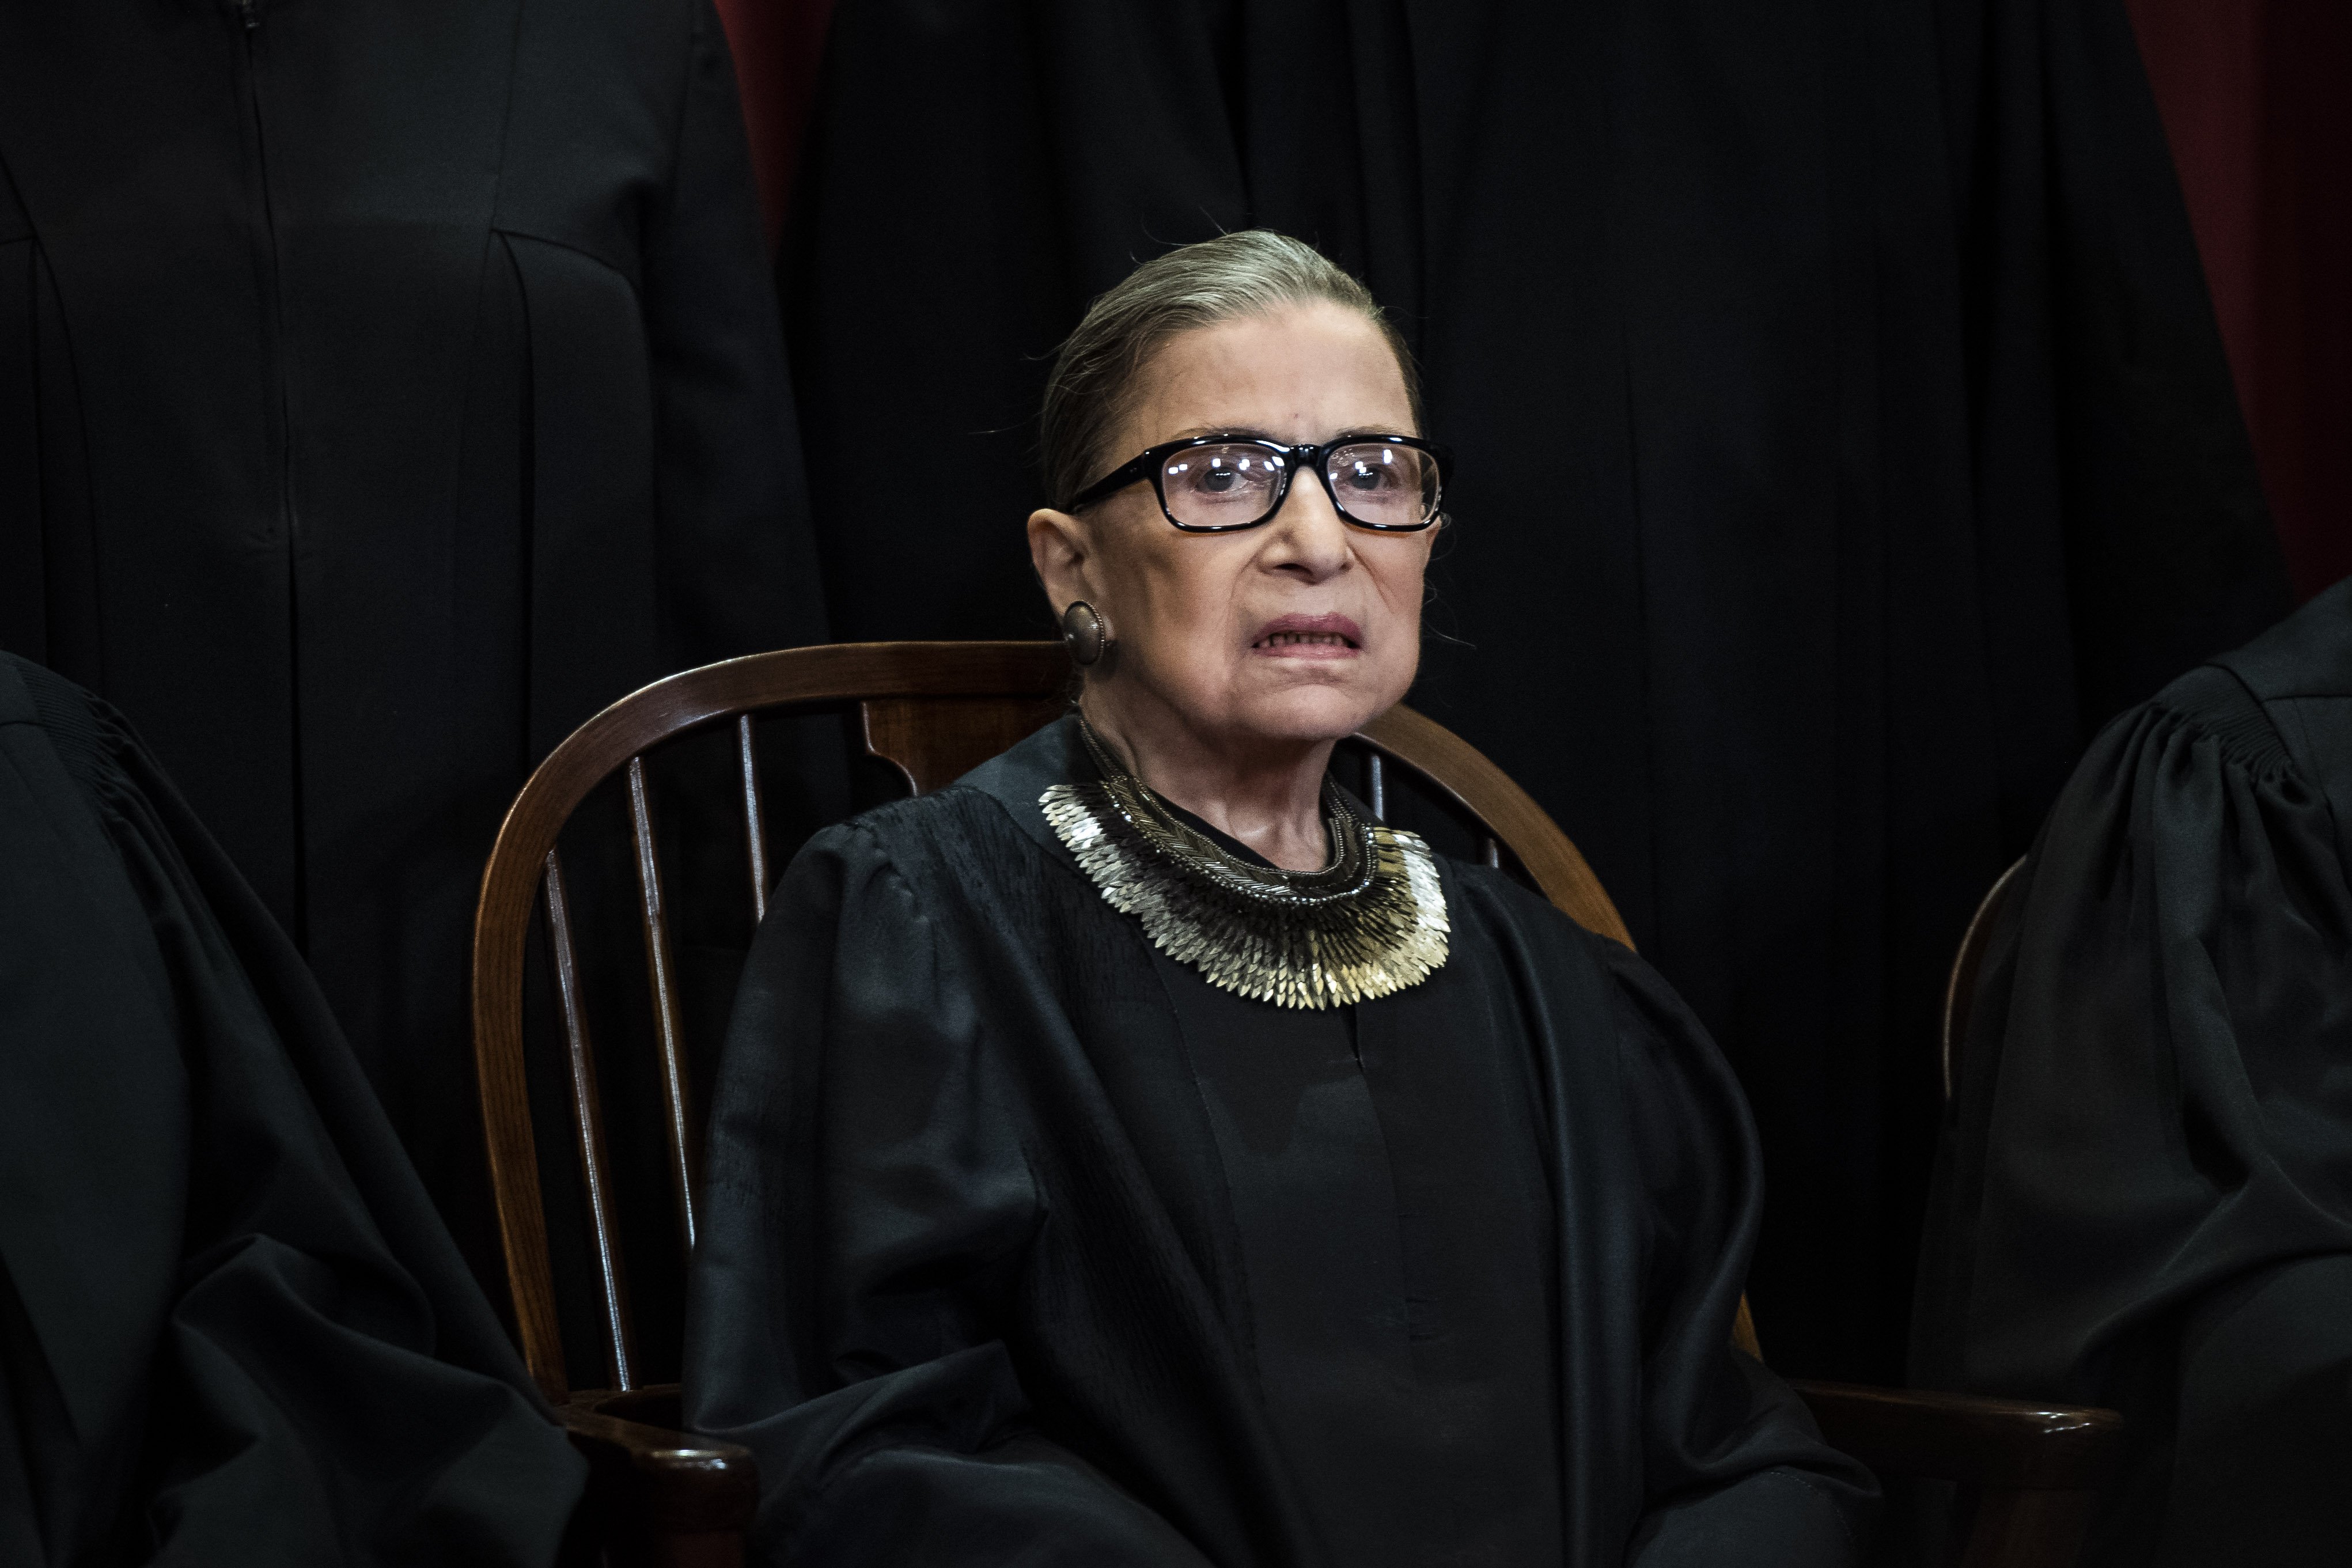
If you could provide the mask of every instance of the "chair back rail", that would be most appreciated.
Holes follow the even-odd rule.
[[[1381,754],[1405,765],[1476,819],[1486,829],[1486,851],[1488,865],[1501,865],[1501,851],[1507,847],[1543,895],[1580,925],[1631,948],[1634,945],[1620,914],[1579,850],[1529,795],[1487,757],[1436,721],[1401,704],[1368,722],[1358,734]],[[1371,805],[1376,816],[1385,816],[1384,770],[1374,771]]]
[[[612,1364],[607,1369],[615,1388],[635,1387],[634,1339],[600,1098],[599,1080],[579,986],[579,967],[560,854],[552,848],[547,851],[541,882],[566,1050],[567,1076],[595,1258]],[[544,1226],[536,1235],[544,1264]],[[535,1205],[538,1196],[535,1181],[530,1196]],[[514,1249],[510,1241],[508,1249],[511,1267]]]
[[[692,1104],[662,867],[644,762],[646,752],[715,723],[733,724],[751,909],[763,918],[773,876],[752,733],[755,715],[789,710],[857,709],[866,752],[893,764],[917,795],[937,789],[1041,727],[1064,710],[1070,667],[1056,642],[910,642],[828,645],[749,656],[669,677],[609,706],[565,740],[537,769],[506,816],[484,875],[474,942],[473,1026],[492,1182],[520,1345],[536,1382],[558,1404],[569,1395],[528,1093],[523,1027],[525,958],[534,906],[543,904],[562,1032],[570,1110],[583,1184],[609,1388],[627,1392],[639,1384],[610,1158],[558,839],[590,791],[617,773],[625,775],[659,1071],[667,1180],[680,1233],[689,1247],[697,1228],[701,1124]],[[1480,825],[1490,866],[1509,856],[1547,897],[1586,928],[1632,946],[1624,923],[1580,852],[1528,794],[1483,754],[1433,721],[1400,704],[1363,727],[1370,806],[1386,816],[1389,765],[1402,765]],[[1743,1301],[1739,1342],[1755,1349]]]
[[[747,863],[755,922],[764,919],[771,879],[762,795],[754,747],[753,714],[747,712],[737,716],[735,726],[737,753],[747,843]]]
[[[1976,987],[1993,928],[2027,861],[2022,857],[2004,870],[1984,895],[1967,927],[1949,973],[1943,1009],[1939,1057],[1943,1098],[1948,1102],[1957,1090],[1960,1058],[1974,1010]]]

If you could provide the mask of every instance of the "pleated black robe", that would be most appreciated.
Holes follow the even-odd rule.
[[[584,1468],[546,1411],[441,1224],[310,977],[283,934],[114,710],[42,668],[0,653],[0,1560],[16,1568],[100,1568],[145,1563],[247,1568],[551,1563],[583,1483]]]
[[[496,824],[533,763],[583,718],[648,679],[712,658],[821,637],[789,395],[727,47],[706,0],[91,0],[0,7],[0,644],[93,689],[128,714],[311,964],[437,1195],[477,1236],[486,1228],[464,1008],[469,919]]]
[[[2256,642],[2192,672],[2103,732],[2052,813],[1985,959],[1922,1258],[1916,1373],[1933,1385],[2107,1405],[2128,1417],[2133,1462],[2100,1523],[2088,1561],[2104,1565],[2336,1564],[2352,1544],[2352,582],[2343,583]]]
[[[1027,465],[1045,367],[1089,298],[1164,247],[1256,223],[1307,237],[1365,277],[1415,344],[1427,375],[1432,433],[1459,452],[1416,704],[1445,720],[1529,787],[1591,858],[1641,944],[1725,1046],[1763,1127],[1770,1197],[1753,1292],[1766,1338],[1791,1369],[1895,1379],[1934,1123],[1933,1028],[1942,974],[1976,898],[2019,853],[2097,722],[2285,613],[2284,581],[2162,134],[2118,0],[846,0],[838,6],[787,245],[786,311],[834,629],[842,637],[1048,635],[1018,527],[1038,497]]]
[[[1235,1001],[1156,957],[1139,922],[1110,909],[1043,818],[1041,791],[1090,772],[1073,721],[1064,720],[943,792],[871,813],[814,839],[792,864],[756,942],[719,1077],[689,1307],[688,1418],[755,1449],[764,1489],[754,1548],[763,1564],[1154,1563],[1174,1567],[1507,1562],[1427,1516],[1469,1493],[1416,1507],[1386,1492],[1427,1489],[1381,1461],[1415,1449],[1486,1478],[1496,1498],[1554,1497],[1503,1538],[1551,1543],[1548,1561],[1575,1565],[1830,1564],[1856,1561],[1873,1490],[1866,1472],[1824,1447],[1793,1394],[1729,1342],[1759,1206],[1755,1138],[1736,1083],[1691,1016],[1643,963],[1485,868],[1444,863],[1452,955],[1427,982],[1352,1011],[1357,1049],[1378,1116],[1308,1097],[1255,1133],[1229,1124],[1245,1067],[1217,1067],[1219,1014],[1261,1008],[1261,1045],[1282,1048],[1280,1010]],[[1402,1218],[1408,1292],[1375,1321],[1335,1320],[1326,1347],[1294,1325],[1349,1285],[1304,1277],[1319,1240],[1297,1236],[1293,1260],[1267,1257],[1300,1222],[1263,1212],[1300,1173],[1266,1164],[1299,1140],[1338,1171],[1297,1189],[1311,1197],[1361,1194],[1332,1219],[1375,1242]],[[1442,1259],[1481,1219],[1432,1237],[1480,1180],[1506,1183],[1486,1221],[1508,1234],[1522,1144],[1545,1237],[1512,1300],[1456,1303],[1526,1260],[1461,1259],[1413,1292],[1411,1257]],[[1450,1336],[1525,1323],[1541,1337],[1498,1402],[1471,1386],[1481,1349]],[[1445,1431],[1327,1435],[1368,1462],[1337,1465],[1310,1432],[1346,1407],[1359,1422],[1449,1424]],[[1429,1145],[1428,1131],[1464,1113],[1495,1136]],[[1421,1383],[1423,1397],[1383,1401],[1389,1377]]]

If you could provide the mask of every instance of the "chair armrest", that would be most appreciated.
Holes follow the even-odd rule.
[[[1828,1443],[1883,1474],[1905,1475],[1991,1488],[2043,1490],[2095,1490],[2113,1476],[2122,1457],[2123,1417],[2111,1410],[1995,1399],[1962,1394],[1793,1380],[1790,1386],[1808,1403]]]
[[[675,1387],[623,1393],[579,1393],[555,1412],[575,1447],[591,1461],[592,1485],[601,1490],[617,1522],[625,1519],[635,1531],[666,1535],[739,1534],[750,1525],[757,1505],[758,1485],[754,1457],[742,1447],[693,1436],[635,1417],[651,1414],[677,1421]]]

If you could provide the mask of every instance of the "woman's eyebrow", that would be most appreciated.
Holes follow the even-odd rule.
[[[1188,427],[1174,434],[1170,439],[1191,439],[1213,436],[1231,436],[1280,442],[1281,438],[1259,427],[1233,424],[1214,424]]]
[[[1224,436],[1265,440],[1284,445],[1291,445],[1284,437],[1259,427],[1234,424],[1201,425],[1178,431],[1169,438],[1172,440],[1184,440],[1213,436]],[[1404,431],[1385,426],[1365,426],[1340,429],[1326,439],[1340,441],[1380,439],[1403,435]]]

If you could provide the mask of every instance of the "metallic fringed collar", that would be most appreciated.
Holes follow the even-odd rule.
[[[1153,943],[1221,988],[1283,1006],[1318,1010],[1385,996],[1420,983],[1447,961],[1449,923],[1434,857],[1420,837],[1360,818],[1327,778],[1322,803],[1333,850],[1331,864],[1319,872],[1297,873],[1248,864],[1179,820],[1159,796],[1126,772],[1081,718],[1081,732],[1102,776],[1099,782],[1056,784],[1039,797],[1047,821],[1109,904],[1139,919]]]

